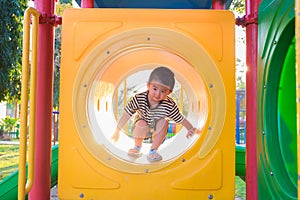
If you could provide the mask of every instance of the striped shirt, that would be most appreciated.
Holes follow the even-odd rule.
[[[150,104],[148,100],[148,91],[144,91],[146,92],[139,93],[134,96],[127,104],[125,108],[125,111],[131,116],[137,113],[137,119],[142,119],[146,121],[149,126],[154,125],[158,119],[164,118],[171,119],[177,123],[182,123],[185,117],[181,114],[179,109],[177,105],[174,101],[173,99],[168,96],[167,97],[166,99],[161,101],[155,108],[150,108]]]

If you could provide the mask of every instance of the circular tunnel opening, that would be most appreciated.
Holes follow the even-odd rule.
[[[195,156],[204,157],[213,149],[219,138],[223,127],[226,113],[226,100],[224,85],[220,74],[213,60],[201,45],[182,34],[165,29],[145,28],[122,33],[111,38],[95,47],[82,64],[74,85],[73,110],[76,128],[80,139],[91,155],[104,164],[118,170],[136,173],[159,169],[173,163],[181,156],[185,156],[184,160]],[[149,162],[146,155],[150,147],[150,143],[144,142],[142,151],[144,155],[136,160],[127,155],[128,149],[133,147],[134,143],[127,128],[123,130],[120,138],[116,144],[112,142],[111,137],[116,127],[118,118],[129,98],[136,92],[144,89],[150,72],[158,66],[166,66],[174,72],[176,81],[175,89],[170,96],[176,101],[184,115],[195,127],[203,130],[201,136],[195,135],[191,139],[186,138],[187,129],[176,125],[175,132],[170,133],[175,135],[168,137],[158,150],[164,159],[155,164]],[[171,124],[170,130],[175,125]]]
[[[134,158],[127,155],[128,150],[134,146],[134,142],[132,134],[132,128],[134,117],[132,117],[122,130],[118,142],[115,143],[110,139],[116,128],[118,119],[124,111],[124,107],[128,101],[135,94],[147,90],[146,83],[151,72],[155,67],[162,66],[166,66],[174,72],[176,80],[175,86],[173,91],[169,96],[176,102],[182,113],[195,127],[202,128],[208,116],[208,94],[203,80],[189,64],[177,56],[155,48],[151,49],[141,49],[126,54],[120,57],[110,64],[108,69],[98,74],[93,82],[89,94],[88,115],[93,136],[99,145],[103,145],[114,155],[123,160],[143,164],[149,163],[146,156],[150,150],[151,142],[151,138],[144,139],[142,150],[143,156],[139,158]],[[158,150],[163,157],[163,161],[167,162],[175,159],[189,149],[197,139],[197,135],[189,139],[186,136],[187,130],[180,125],[170,121],[167,135],[164,141]],[[161,63],[147,63],[139,65],[133,65],[130,61],[132,57],[142,57],[138,54],[142,54],[153,55],[150,57],[157,57],[162,54],[170,54],[163,60],[160,57]],[[113,80],[111,75],[112,71],[118,79]],[[185,73],[179,68],[188,68]],[[197,90],[191,86],[197,84]],[[172,62],[176,56],[176,64]],[[121,62],[123,70],[119,70]],[[189,76],[189,80],[184,78]]]
[[[294,20],[292,20],[287,26],[279,39],[276,47],[274,50],[270,64],[266,71],[268,77],[266,80],[266,90],[264,102],[264,129],[266,133],[262,141],[264,145],[264,158],[263,160],[265,173],[268,174],[271,172],[277,174],[274,176],[269,178],[267,183],[271,189],[272,187],[281,188],[279,191],[284,191],[293,195],[297,194],[297,138],[296,115],[296,87],[295,56]]]
[[[280,78],[278,96],[278,129],[279,145],[283,161],[284,167],[285,167],[288,179],[293,185],[296,189],[297,185],[297,140],[296,109],[296,92],[295,87],[296,83],[295,62],[296,64],[295,55],[295,39],[294,37],[288,48],[281,74]]]

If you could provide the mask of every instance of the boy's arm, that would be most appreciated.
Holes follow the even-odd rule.
[[[119,138],[120,135],[119,132],[125,125],[130,118],[130,115],[126,112],[124,112],[120,118],[119,120],[115,131],[111,138],[113,141],[117,142]]]
[[[124,112],[120,118],[117,125],[117,130],[119,130],[119,131],[123,128],[130,118],[130,115],[126,112]]]
[[[193,127],[193,125],[186,119],[185,118],[181,124],[188,130],[192,129]]]
[[[186,119],[185,118],[181,124],[188,130],[188,132],[186,136],[188,138],[192,137],[193,135],[199,132],[196,128],[194,128],[192,124]]]

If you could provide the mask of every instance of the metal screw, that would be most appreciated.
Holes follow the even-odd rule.
[[[209,88],[213,88],[213,84],[209,84]]]
[[[79,197],[82,198],[84,198],[84,194],[82,193],[80,193]]]
[[[209,194],[208,197],[208,199],[213,199],[213,195],[211,194]]]
[[[277,41],[275,39],[273,43],[275,46],[277,43]]]
[[[185,162],[186,161],[185,158],[182,158],[182,162]]]
[[[273,172],[270,172],[270,175],[273,176],[274,175]]]

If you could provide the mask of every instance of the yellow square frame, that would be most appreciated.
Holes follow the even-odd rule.
[[[234,28],[235,24],[234,15],[228,11],[204,10],[171,10],[149,9],[68,9],[63,16],[60,107],[59,166],[58,189],[60,199],[152,199],[233,199],[235,184],[235,79]],[[198,88],[198,81],[194,76],[202,77],[204,90],[208,98],[207,104],[198,106],[205,113],[205,123],[202,135],[193,144],[188,150],[172,160],[165,162],[138,164],[117,158],[106,148],[98,144],[93,138],[91,125],[88,118],[87,109],[88,93],[96,72],[109,71],[107,77],[115,79],[127,70],[126,66],[134,66],[158,61],[175,66],[176,72],[188,80],[193,87]],[[124,68],[109,68],[110,62],[115,55],[123,55],[124,52],[130,52],[118,60],[123,62]],[[187,67],[186,63],[193,68],[193,72]]]

